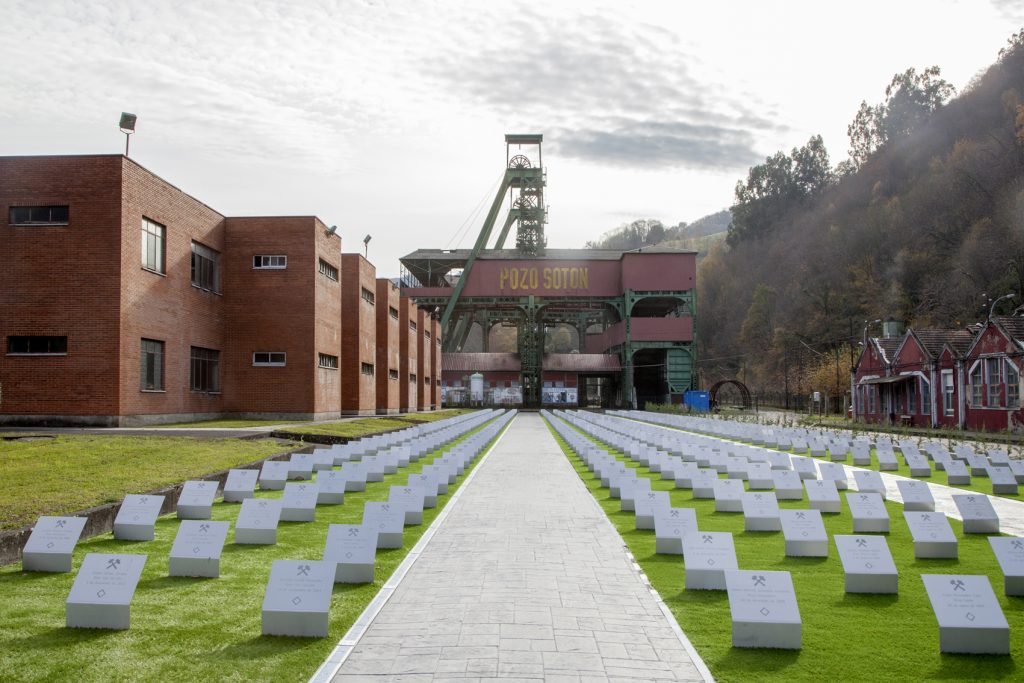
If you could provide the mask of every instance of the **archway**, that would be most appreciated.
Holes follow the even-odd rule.
[[[723,386],[730,385],[735,386],[739,391],[741,395],[742,407],[746,409],[752,408],[752,400],[750,390],[741,382],[734,379],[720,380],[712,386],[709,393],[710,403],[713,409],[718,405],[717,395],[719,391]]]

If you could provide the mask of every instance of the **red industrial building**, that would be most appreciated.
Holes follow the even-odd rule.
[[[971,430],[1020,431],[1024,424],[1020,395],[1020,375],[1024,360],[1024,317],[999,316],[965,329],[909,329],[903,334],[898,326],[887,323],[880,338],[869,338],[852,375],[855,417],[869,422],[928,427],[957,427]]]
[[[7,207],[8,221],[0,232],[0,248],[8,263],[0,272],[0,332],[6,349],[0,357],[0,423],[122,425],[174,422],[228,416],[326,420],[347,413],[367,414],[434,407],[437,400],[402,402],[398,376],[409,363],[401,350],[424,345],[418,332],[389,327],[378,341],[378,320],[394,309],[415,320],[422,314],[390,282],[378,283],[373,266],[358,254],[341,254],[341,238],[316,217],[226,217],[122,155],[0,157],[0,203]],[[378,373],[388,380],[386,392],[378,389]]]

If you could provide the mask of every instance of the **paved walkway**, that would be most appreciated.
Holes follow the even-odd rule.
[[[704,679],[679,637],[674,621],[670,621],[631,564],[619,536],[582,483],[537,414],[519,414],[478,470],[417,560],[339,670],[333,681],[544,680],[548,681],[675,680],[699,681]]]

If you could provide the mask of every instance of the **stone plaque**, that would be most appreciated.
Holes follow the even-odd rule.
[[[988,539],[991,546],[996,556],[1004,576],[1004,593],[1009,596],[1024,596],[1024,539],[1013,537],[993,537]]]
[[[983,494],[967,494],[963,495],[953,495],[952,498],[963,520],[963,533],[999,534],[999,519],[988,497]]]
[[[226,502],[240,502],[248,498],[254,497],[254,490],[260,474],[260,470],[250,469],[231,469],[228,474],[223,491],[223,500]]]
[[[438,484],[436,475],[427,473],[409,474],[408,481],[410,485],[419,487],[424,493],[424,508],[435,508],[437,504],[438,488]]]
[[[272,565],[269,579],[262,607],[262,635],[273,635],[309,637],[326,637],[328,633],[328,618],[335,573],[334,563],[318,561],[275,560]]]
[[[660,510],[671,508],[668,491],[648,491],[637,496],[634,502],[635,522],[635,528],[642,530],[655,530],[655,516]]]
[[[771,490],[774,486],[774,481],[770,464],[766,462],[750,462],[747,467],[747,476],[748,486],[750,490]]]
[[[176,508],[178,519],[188,520],[209,519],[212,515],[212,506],[217,493],[218,485],[216,481],[197,481],[185,481]]]
[[[288,477],[289,467],[289,463],[284,461],[272,461],[268,460],[263,463],[259,477],[259,484],[261,489],[266,490],[283,490]]]
[[[742,497],[745,492],[742,480],[738,479],[719,479],[714,482],[715,512],[742,512]]]
[[[818,475],[815,461],[805,456],[793,456],[792,459],[793,468],[799,475],[802,480],[809,480],[817,479]]]
[[[715,498],[714,485],[719,480],[718,473],[714,469],[702,468],[691,476],[692,490],[694,499],[711,499]]]
[[[361,461],[356,462],[346,462],[342,465],[340,470],[346,481],[345,492],[362,492],[366,490],[367,477],[365,464]]]
[[[73,552],[88,519],[83,517],[41,516],[34,527],[22,551],[22,571],[55,572],[71,572]]]
[[[830,480],[834,482],[836,489],[845,491],[848,487],[848,479],[844,465],[836,462],[820,462],[819,467],[822,480]]]
[[[113,529],[114,538],[121,540],[150,541],[155,537],[155,524],[164,502],[164,496],[146,494],[142,495],[130,494],[125,497],[114,520]]]
[[[841,510],[841,501],[834,480],[805,480],[804,485],[805,485],[809,507],[827,513],[839,513]]]
[[[420,487],[409,485],[401,486],[391,485],[389,493],[389,503],[403,507],[405,516],[404,521],[405,525],[417,525],[423,523],[424,495],[423,491]]]
[[[697,532],[697,525],[695,509],[688,508],[664,507],[655,511],[654,518],[654,525],[656,545],[655,553],[683,555],[683,538],[688,534]]]
[[[753,571],[736,569],[725,572],[732,621],[733,647],[758,648],[801,649],[802,624],[790,572],[786,571]]]
[[[854,534],[871,533],[889,533],[890,527],[890,520],[887,509],[882,498],[878,493],[870,492],[848,492],[846,496],[853,520],[853,530]]]
[[[951,558],[956,559],[958,555],[958,542],[944,513],[932,511],[910,511],[904,510],[904,517],[911,532],[914,543],[915,557],[919,559],[928,558]]]
[[[219,577],[220,558],[230,525],[227,521],[183,520],[180,525],[170,553],[169,564],[169,576]]]
[[[884,481],[879,473],[871,470],[854,470],[854,479],[858,491],[863,492],[871,492],[878,493],[884,500],[886,497],[886,490]]]
[[[319,487],[314,482],[288,482],[285,487],[281,502],[281,521],[287,521],[306,522],[315,521]]]
[[[276,534],[281,512],[281,501],[276,499],[256,498],[243,500],[235,525],[235,544],[276,544]]]
[[[290,456],[288,463],[288,478],[295,480],[308,480],[312,478],[313,466],[314,462],[312,453],[295,453]]]
[[[742,494],[741,502],[745,523],[745,531],[781,531],[780,513],[778,503],[774,492],[766,491],[753,491]]]
[[[327,449],[316,449],[312,455],[312,461],[313,471],[316,472],[332,470],[334,466],[334,455]]]
[[[911,477],[931,477],[931,468],[927,459],[923,456],[919,454],[912,454],[908,453],[904,455]]]
[[[371,531],[377,531],[377,549],[402,548],[405,512],[403,507],[385,502],[366,502],[364,508],[362,526]]]
[[[647,493],[651,490],[651,480],[645,477],[638,477],[627,479],[620,484],[620,510],[633,512],[635,509],[635,502],[636,498]]]
[[[684,535],[682,543],[685,560],[685,590],[726,590],[725,571],[738,568],[732,533],[728,532],[701,532]]]
[[[345,475],[339,470],[328,469],[317,472],[316,477],[316,484],[318,488],[317,504],[335,505],[344,503],[344,495],[347,483]]]
[[[323,557],[323,561],[335,564],[336,568],[334,579],[334,583],[372,583],[374,579],[375,556],[377,544],[377,533],[359,525],[343,524],[331,524],[329,528]]]
[[[971,485],[971,475],[964,461],[951,459],[944,464],[948,482],[950,485],[965,486]]]
[[[897,481],[897,486],[903,501],[904,511],[935,511],[935,502],[930,490],[929,485],[925,482],[921,482],[901,479]]]
[[[147,555],[90,553],[85,556],[66,602],[66,627],[71,628],[90,628],[124,630],[130,628],[130,604],[147,559]]]
[[[878,461],[880,471],[898,471],[898,463],[894,451],[890,450],[878,449],[876,452],[876,457]]]
[[[1010,655],[1009,626],[987,577],[983,575],[923,574],[921,577],[938,622],[940,652]]]
[[[801,478],[799,473],[794,470],[778,470],[772,470],[773,484],[777,500],[803,500],[804,490]]]
[[[821,517],[821,512],[816,509],[785,509],[780,511],[780,520],[785,542],[785,555],[791,557],[828,557],[828,536]]]
[[[845,573],[845,590],[849,593],[867,593],[894,594],[898,592],[898,573],[885,537],[868,535],[836,535],[834,538]]]
[[[988,466],[987,473],[991,481],[993,494],[1000,495],[1018,495],[1019,490],[1016,478],[1012,471],[1007,466],[993,466]]]

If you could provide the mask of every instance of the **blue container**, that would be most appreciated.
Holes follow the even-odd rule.
[[[703,391],[692,390],[684,392],[683,403],[693,411],[702,412],[709,412],[710,408],[710,397],[708,391]]]

